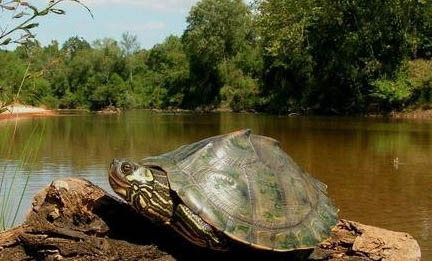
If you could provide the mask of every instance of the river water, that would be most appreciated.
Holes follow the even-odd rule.
[[[340,217],[392,230],[408,232],[418,240],[422,249],[422,260],[432,260],[432,121],[403,120],[376,118],[294,117],[253,114],[216,113],[204,114],[178,114],[133,111],[115,115],[77,114],[56,117],[25,119],[18,121],[16,125],[14,121],[0,122],[0,175],[5,174],[3,189],[0,193],[0,206],[8,196],[7,189],[16,175],[9,201],[12,208],[18,206],[20,192],[28,178],[28,184],[16,222],[22,221],[35,193],[55,179],[66,177],[79,177],[88,179],[113,193],[108,184],[107,169],[112,159],[116,157],[137,159],[170,151],[181,145],[191,143],[203,138],[249,127],[254,133],[272,137],[280,141],[282,147],[302,168],[328,185],[329,195],[340,209]],[[20,161],[29,154],[28,164],[20,168]],[[14,212],[9,210],[9,220],[13,220]],[[9,138],[15,129],[13,142]]]

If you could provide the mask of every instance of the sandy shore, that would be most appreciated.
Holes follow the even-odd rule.
[[[0,121],[6,120],[10,120],[27,118],[40,117],[53,116],[58,115],[55,110],[49,110],[41,107],[37,107],[19,104],[15,104],[7,107],[8,111],[0,113]],[[393,118],[404,119],[425,119],[432,120],[432,109],[417,109],[413,110],[404,112],[393,112],[386,116]],[[177,109],[175,110],[159,110],[153,109],[149,111],[160,112],[192,112],[194,111]],[[120,110],[103,110],[98,113],[118,113]],[[369,115],[369,117],[379,117],[384,115]],[[76,111],[74,110],[64,110],[67,111]],[[218,111],[224,111],[222,110],[215,110]],[[84,111],[82,110],[76,110],[79,111]]]
[[[391,117],[395,118],[408,119],[432,119],[432,109],[418,109],[414,110],[406,112],[395,112],[391,114]]]
[[[7,107],[8,111],[6,111],[0,114],[0,121],[5,120],[21,119],[25,118],[38,117],[52,116],[55,115],[55,112],[43,108],[24,105],[19,104],[15,104]]]

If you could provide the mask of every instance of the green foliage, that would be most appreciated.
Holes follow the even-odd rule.
[[[107,38],[95,41],[91,46],[83,39],[76,36],[66,41],[60,50],[56,41],[46,47],[35,45],[25,51],[18,47],[14,52],[0,52],[0,84],[11,97],[17,94],[24,74],[27,68],[26,60],[31,59],[30,76],[24,83],[21,90],[20,101],[26,104],[37,105],[44,105],[50,108],[84,108],[94,110],[100,110],[106,107],[111,106],[122,108],[177,108],[182,106],[185,102],[184,98],[189,86],[189,61],[184,51],[181,39],[175,36],[170,36],[162,43],[147,51],[143,50],[128,51],[124,44],[120,47],[114,39]],[[134,46],[136,37],[128,35],[122,38],[130,38],[130,45]]]
[[[413,107],[423,106],[430,107],[432,104],[432,60],[416,59],[404,63],[400,70],[396,75],[394,79],[390,79],[383,77],[372,83],[373,88],[371,93],[371,97],[380,104],[381,108],[385,110],[397,110],[402,109],[407,106],[415,106]]]
[[[0,92],[1,98],[0,102],[5,105],[12,103],[19,89],[26,70],[26,64],[20,60],[16,54],[4,51],[0,51],[1,58],[0,61]]]
[[[401,109],[405,104],[411,97],[413,92],[413,89],[408,79],[404,74],[400,73],[395,80],[384,78],[379,79],[372,83],[373,87],[372,92],[370,96],[376,99],[379,104],[381,109],[388,110]]]
[[[28,79],[24,84],[23,89],[20,95],[20,100],[25,104],[27,104],[35,106],[41,105],[41,100],[46,97],[51,97],[51,92],[50,85],[48,81],[42,78],[34,78],[32,79]]]
[[[417,104],[430,105],[432,97],[431,85],[432,31],[432,2],[397,0],[386,1],[372,0],[356,2],[349,1],[311,0],[256,0],[252,8],[247,6],[242,0],[201,0],[191,9],[187,21],[187,28],[181,37],[171,36],[148,50],[140,49],[137,37],[125,32],[119,42],[110,38],[97,40],[91,44],[78,36],[72,37],[59,48],[57,41],[44,48],[34,43],[10,52],[0,52],[0,94],[3,102],[22,91],[21,101],[30,104],[47,106],[53,108],[83,108],[98,110],[108,106],[127,108],[149,108],[166,109],[179,108],[200,109],[229,108],[235,111],[265,111],[277,113],[304,112],[348,114],[366,112],[370,105],[378,103],[383,110],[391,110]],[[29,58],[31,63],[28,80],[21,86],[21,81],[28,67]]]
[[[59,107],[59,100],[56,98],[52,96],[45,96],[40,100],[40,104],[46,105],[45,106],[49,109],[58,109]]]
[[[188,26],[184,34],[184,39],[186,47],[188,51],[188,55],[193,56],[199,64],[214,66],[226,58],[236,55],[245,43],[245,39],[248,34],[251,17],[251,13],[242,0],[203,0],[192,8],[187,19]]]
[[[413,87],[413,97],[414,105],[417,105],[429,107],[432,105],[432,60],[417,59],[408,62],[407,69],[408,78],[410,83]]]
[[[104,108],[110,106],[118,107],[123,108],[128,108],[131,102],[128,96],[128,87],[123,80],[117,73],[113,73],[110,77],[107,83],[103,85],[98,85],[95,89],[90,99],[92,102],[92,106],[97,109],[100,108]]]
[[[67,1],[71,1],[82,6],[93,16],[89,8],[83,4],[78,0],[48,0],[46,6],[40,9],[28,2],[15,0],[13,1],[0,1],[0,16],[11,15],[9,23],[2,28],[0,34],[0,52],[2,47],[12,44],[18,44],[16,55],[29,58],[30,51],[24,50],[22,47],[30,49],[40,46],[32,31],[40,24],[34,21],[49,14],[64,15],[66,11],[56,8],[59,4]],[[5,111],[8,105],[18,101],[19,93],[25,82],[25,79],[29,77],[28,72],[31,63],[28,63],[27,68],[21,77],[24,80],[19,81],[12,76],[7,75],[4,81],[0,83],[0,113]],[[29,97],[33,94],[29,94],[24,97],[25,102],[32,104],[38,103]],[[10,70],[16,73],[20,66],[16,63],[12,63],[14,67]],[[42,89],[37,91],[46,91],[46,84]],[[41,88],[38,83],[33,89]],[[19,90],[15,87],[20,83]],[[53,99],[51,99],[51,105],[53,105]],[[49,100],[45,99],[46,103]],[[7,82],[11,80],[13,82]]]
[[[251,33],[252,16],[250,11],[242,0],[204,0],[197,3],[191,10],[187,18],[188,26],[183,36],[183,40],[187,54],[189,58],[191,69],[191,81],[190,98],[192,106],[212,106],[216,105],[220,102],[219,91],[223,84],[218,73],[218,67],[222,62],[226,62],[239,53],[247,45],[251,43],[247,41]]]
[[[221,79],[224,84],[220,91],[220,95],[222,100],[222,107],[228,107],[236,112],[243,111],[251,111],[255,109],[258,104],[259,100],[259,86],[258,81],[253,79],[249,76],[244,74],[242,70],[236,67],[235,63],[222,63],[219,68]]]
[[[414,88],[421,88],[424,86],[429,86],[432,81],[432,60],[416,59],[417,60],[412,60],[408,62],[407,68],[408,76]]]
[[[67,41],[66,40],[62,47],[62,51],[66,52],[66,54],[73,56],[79,51],[82,50],[88,49],[90,48],[90,44],[84,39],[77,36],[69,38]]]
[[[342,1],[323,1],[309,0],[305,1],[263,0],[257,2],[258,20],[266,64],[265,87],[264,92],[269,102],[269,106],[277,104],[276,109],[293,107],[287,102],[291,99],[304,108],[324,112],[338,112],[342,113],[362,111],[367,107],[369,94],[376,86],[374,83],[386,75],[392,75],[399,70],[404,60],[420,53],[426,54],[429,47],[418,44],[430,38],[425,36],[430,33],[424,28],[430,28],[430,13],[432,3],[428,1],[409,1],[397,0],[387,1],[371,0],[358,2]],[[279,98],[285,95],[285,99]]]
[[[148,65],[155,75],[153,76],[154,84],[158,86],[156,93],[160,100],[156,103],[159,104],[159,108],[180,107],[185,104],[184,97],[188,90],[189,84],[189,62],[183,49],[183,45],[180,38],[173,36],[169,36],[162,44],[156,45],[150,50],[148,58]]]

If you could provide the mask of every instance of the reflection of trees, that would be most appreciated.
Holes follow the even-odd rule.
[[[196,122],[197,114],[175,114],[135,113],[131,112],[118,115],[112,115],[98,116],[90,114],[75,116],[22,120],[19,124],[17,130],[17,137],[14,144],[17,148],[16,153],[25,145],[24,141],[29,139],[34,126],[45,125],[44,143],[38,156],[38,161],[48,161],[56,163],[69,162],[75,167],[82,168],[105,160],[108,165],[112,157],[128,157],[139,159],[147,155],[153,155],[167,152],[181,145],[192,142],[205,137],[218,134],[217,128],[219,120],[216,114],[200,115],[200,122]],[[9,132],[13,131],[13,126],[5,123],[0,126],[1,131]],[[10,156],[14,158],[18,154]]]

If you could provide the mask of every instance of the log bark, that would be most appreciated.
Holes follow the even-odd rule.
[[[332,232],[332,236],[313,251],[278,253],[254,250],[243,246],[234,246],[231,252],[217,252],[193,246],[168,228],[160,227],[150,223],[126,204],[86,180],[69,178],[55,181],[35,196],[32,206],[23,224],[10,230],[0,233],[0,260],[157,260],[161,261],[202,259],[207,261],[216,260],[254,260],[258,259],[269,260],[348,260],[369,261],[373,260],[412,261],[420,260],[420,249],[418,244],[409,234],[390,231],[342,219]]]

